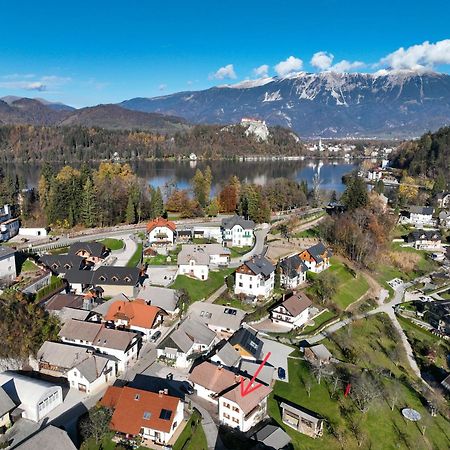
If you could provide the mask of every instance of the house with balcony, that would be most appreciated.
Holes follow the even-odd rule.
[[[319,273],[331,266],[330,265],[330,260],[332,253],[331,249],[327,248],[322,242],[316,244],[301,252],[299,255],[300,258],[309,270],[315,273]]]
[[[242,264],[236,271],[235,276],[235,284],[234,291],[235,295],[242,295],[255,298],[267,298],[271,296],[274,288],[275,274],[275,268],[271,262],[264,256],[256,256]]]
[[[229,247],[244,247],[248,246],[253,247],[255,240],[254,231],[256,223],[251,220],[247,220],[240,216],[236,215],[232,217],[223,219],[221,225],[223,245]]]
[[[157,393],[130,387],[110,386],[100,402],[102,406],[112,409],[113,413],[109,427],[116,432],[116,438],[125,440],[142,437],[144,447],[157,445],[164,446],[173,444],[173,437],[184,420],[184,404],[179,398],[168,395],[164,390]]]
[[[175,243],[176,235],[176,224],[173,222],[163,218],[159,216],[159,218],[154,219],[147,224],[147,237],[148,243],[152,246],[161,246],[172,245]]]
[[[294,329],[303,326],[308,321],[310,308],[312,303],[308,296],[302,291],[300,291],[291,295],[275,305],[270,311],[270,317],[272,322],[286,327],[288,329]]]
[[[278,265],[278,269],[280,273],[280,283],[283,288],[288,289],[294,289],[300,285],[306,282],[306,275],[308,268],[297,253],[281,260]]]
[[[399,219],[400,223],[413,225],[417,227],[428,226],[433,226],[435,222],[433,219],[434,208],[429,206],[411,206],[408,211],[402,212],[402,213]]]
[[[210,402],[216,406],[220,423],[239,430],[245,432],[263,420],[267,417],[267,399],[271,392],[271,388],[263,384],[243,397],[241,393],[241,382],[250,383],[250,378],[246,376],[238,374],[221,366],[205,361],[195,367],[189,375],[189,380],[193,385],[198,396]]]
[[[442,249],[442,239],[441,235],[438,231],[430,230],[425,230],[421,229],[412,231],[408,236],[407,240],[410,245],[417,250],[437,250]]]

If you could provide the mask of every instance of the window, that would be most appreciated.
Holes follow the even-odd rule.
[[[225,408],[226,408],[230,409],[231,405],[228,403],[223,402],[225,403],[223,404]]]
[[[139,401],[140,399],[140,394],[136,394],[134,398],[134,400]]]
[[[237,419],[233,417],[232,420],[234,423],[239,423],[239,419]]]
[[[144,411],[143,418],[145,420],[149,420],[151,417],[151,413],[147,411]]]
[[[238,408],[234,406],[233,405],[232,410],[235,412],[240,412],[239,408]]]
[[[223,414],[224,418],[229,419],[230,419],[230,415],[226,413]]]
[[[159,418],[165,420],[170,420],[171,414],[172,416],[172,411],[164,409],[162,409],[160,413],[160,414]]]
[[[239,282],[239,287],[243,287],[243,283],[241,282]]]

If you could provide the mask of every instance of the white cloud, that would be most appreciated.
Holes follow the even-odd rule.
[[[294,72],[301,70],[303,66],[303,61],[300,59],[293,56],[289,56],[286,60],[280,62],[273,67],[275,71],[280,77],[286,76]]]
[[[0,77],[9,81],[0,82],[0,88],[13,90],[44,91],[60,87],[70,81],[71,79],[67,77],[61,77],[52,75],[48,76],[36,77],[30,74],[21,75],[17,74],[13,74]],[[36,78],[33,80],[29,79],[31,78]]]
[[[353,62],[346,60],[342,60],[329,68],[330,71],[339,72],[347,72],[351,71],[355,69],[361,68],[365,66],[365,63],[364,63],[360,61],[353,61]]]
[[[421,44],[411,46],[407,48],[402,47],[386,56],[380,60],[379,65],[385,66],[395,70],[402,69],[432,69],[434,66],[442,64],[450,64],[450,39],[446,39],[435,43],[431,43],[427,40]]]
[[[161,83],[158,87],[159,91],[163,91],[167,88],[167,84],[162,83],[162,85]]]
[[[268,77],[269,66],[266,64],[264,64],[254,69],[253,70],[254,75],[259,78],[263,78]]]
[[[227,78],[231,79],[235,79],[237,78],[236,73],[235,73],[233,64],[229,64],[225,66],[218,69],[214,74],[210,75],[210,79],[217,79],[221,80]]]
[[[310,64],[314,67],[318,68],[320,70],[326,70],[330,68],[332,64],[334,58],[334,54],[328,53],[324,51],[320,51],[316,53],[315,53],[311,59]]]

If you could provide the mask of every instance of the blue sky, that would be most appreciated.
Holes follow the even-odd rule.
[[[429,0],[425,3],[414,0],[341,1],[333,0],[297,1],[235,0],[207,1],[96,0],[71,2],[43,0],[39,1],[4,1],[1,7],[2,23],[0,30],[0,96],[11,95],[45,98],[78,106],[115,102],[138,96],[150,97],[183,90],[202,89],[215,85],[268,75],[285,74],[297,70],[376,71],[390,66],[395,68],[424,67],[450,72],[450,33],[448,23],[450,15],[450,1]]]

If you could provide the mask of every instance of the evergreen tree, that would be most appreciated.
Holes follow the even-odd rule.
[[[87,178],[87,180],[84,186],[82,195],[80,217],[83,224],[87,227],[92,227],[96,225],[97,221],[97,216],[98,210],[97,205],[95,188],[91,178]]]
[[[207,203],[207,198],[205,192],[205,188],[206,182],[205,177],[200,169],[197,170],[192,180],[192,186],[194,197],[197,201],[201,207],[205,207]]]
[[[126,209],[126,219],[125,219],[128,224],[132,224],[136,223],[136,208],[133,196],[131,193],[128,198],[128,201]]]
[[[368,194],[366,185],[363,179],[354,173],[348,180],[346,189],[341,198],[341,203],[351,210],[359,208],[364,208],[368,203]]]
[[[216,216],[218,215],[220,207],[218,199],[215,196],[211,201],[206,210],[206,214],[211,217]]]
[[[151,217],[154,218],[163,216],[164,212],[164,204],[162,195],[161,191],[159,187],[158,187],[152,191],[151,196]]]
[[[381,180],[377,180],[376,184],[375,182],[374,191],[377,192],[379,194],[384,194],[385,186],[383,180],[379,179]]]

